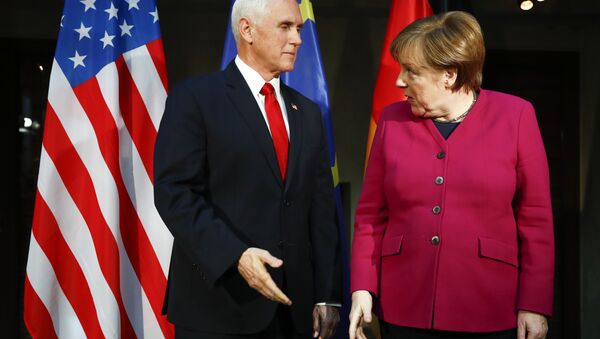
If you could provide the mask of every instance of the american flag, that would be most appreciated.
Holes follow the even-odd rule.
[[[153,201],[153,148],[167,93],[167,77],[157,9],[155,0],[66,0],[50,80],[33,223],[25,280],[24,315],[26,325],[33,338],[152,338],[173,337],[173,328],[161,314],[172,243],[172,237],[155,209]]]

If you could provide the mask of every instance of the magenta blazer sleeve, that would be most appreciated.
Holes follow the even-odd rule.
[[[514,203],[514,208],[520,243],[519,249],[520,259],[520,267],[517,308],[535,312],[550,316],[552,312],[554,260],[554,243],[549,182],[549,174],[546,155],[538,127],[534,110],[531,104],[527,104],[522,113],[519,125],[517,157],[517,187]]]
[[[381,243],[388,216],[388,212],[383,183],[386,167],[382,149],[383,139],[382,135],[386,132],[384,122],[376,130],[371,149],[358,205],[355,214],[355,226],[353,240],[351,260],[351,291],[362,290],[370,291],[374,295],[378,295],[378,279],[380,272]],[[385,113],[381,113],[381,121],[385,121]]]

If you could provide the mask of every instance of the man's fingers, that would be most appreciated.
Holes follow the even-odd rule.
[[[325,339],[329,339],[334,335],[336,328],[337,324],[339,321],[339,314],[338,310],[328,306],[318,306],[319,308],[318,314],[319,314],[320,327],[319,334],[319,338]]]
[[[319,335],[320,331],[320,316],[318,308],[318,306],[315,306],[313,310],[313,337],[317,337]]]
[[[292,303],[290,299],[285,295],[275,283],[272,279],[270,275],[267,273],[266,274],[267,277],[263,280],[265,289],[267,294],[273,297],[273,300],[282,303],[286,305],[291,305]]]
[[[332,320],[330,320],[326,322],[321,326],[321,334],[322,338],[326,339],[330,338],[334,335],[335,331],[336,323]]]
[[[275,285],[264,264],[266,263],[272,267],[280,267],[283,263],[281,260],[271,255],[268,251],[257,248],[248,248],[242,255],[242,256],[238,262],[238,270],[242,276],[252,288],[256,290],[264,296],[271,300],[282,303],[287,305],[291,305],[291,300]]]
[[[282,260],[270,254],[267,250],[263,251],[259,254],[262,261],[270,266],[274,268],[277,268],[282,266],[283,262]]]

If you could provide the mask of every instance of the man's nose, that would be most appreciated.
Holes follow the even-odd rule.
[[[290,43],[296,46],[300,46],[302,42],[301,35],[300,37],[300,33],[298,30],[294,30],[291,38]]]

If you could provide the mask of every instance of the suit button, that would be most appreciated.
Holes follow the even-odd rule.
[[[284,244],[284,241],[282,240],[281,239],[278,243],[278,247],[282,248]]]
[[[437,153],[436,157],[439,159],[443,159],[445,156],[446,155],[445,152],[442,151],[442,152]]]
[[[440,237],[438,236],[433,236],[431,239],[431,243],[434,245],[438,245],[440,242]]]
[[[432,212],[437,215],[438,213],[439,215],[441,211],[441,207],[438,205],[437,205],[433,207]]]
[[[287,207],[291,206],[291,202],[288,200],[283,200],[283,204],[286,208]]]
[[[444,178],[441,176],[439,176],[435,178],[435,183],[438,185],[442,185],[444,182]]]

